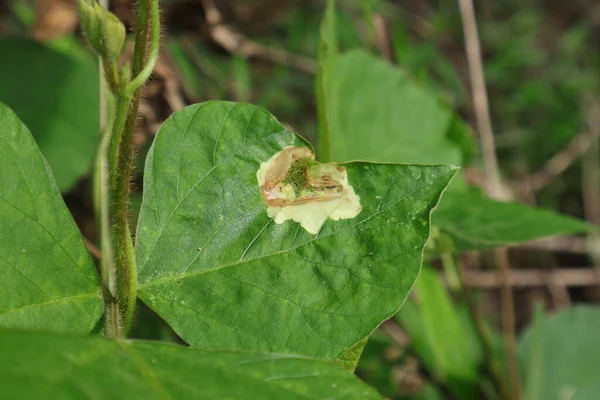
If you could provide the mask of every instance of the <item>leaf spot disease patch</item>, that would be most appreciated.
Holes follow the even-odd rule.
[[[279,224],[291,219],[299,224],[311,234],[316,234],[327,219],[336,220],[353,218],[357,216],[362,209],[359,197],[349,184],[346,169],[334,163],[322,164],[316,162],[310,148],[289,146],[274,155],[267,161],[262,163],[257,173],[257,179],[264,200],[267,205],[267,214]]]

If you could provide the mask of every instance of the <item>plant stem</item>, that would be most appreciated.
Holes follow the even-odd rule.
[[[108,128],[104,133],[101,142],[96,161],[94,180],[95,202],[95,211],[100,232],[100,238],[101,258],[100,256],[102,282],[105,294],[110,293],[111,298],[116,295],[114,284],[114,261],[112,255],[112,247],[110,238],[109,193],[108,170],[108,164],[107,159],[111,128]]]
[[[146,60],[146,52],[148,45],[147,39],[148,33],[148,24],[144,25],[145,29],[138,27],[138,31],[136,34],[136,44],[134,52],[134,61],[132,70],[134,78],[127,84],[124,90],[125,95],[133,95],[144,83],[150,77],[159,54],[160,46],[160,20],[158,4],[158,0],[146,0],[140,2],[138,13],[141,15],[142,11],[146,12],[147,6],[146,1],[150,1],[150,23],[151,27],[150,31],[151,35],[149,46],[149,52]],[[142,21],[138,17],[138,24]]]
[[[125,336],[129,326],[124,322],[132,318],[135,304],[135,296],[132,304],[131,299],[136,293],[136,283],[135,262],[132,263],[128,254],[129,242],[133,241],[129,234],[128,223],[128,202],[129,194],[128,185],[124,189],[123,180],[130,178],[130,172],[121,164],[120,149],[124,134],[129,108],[130,99],[119,96],[117,104],[117,110],[112,132],[109,152],[110,178],[110,222],[113,254],[114,260],[114,284],[111,282],[110,287],[114,286],[114,296],[118,310],[116,314],[113,310],[108,321],[112,325],[110,331],[116,337]]]
[[[151,74],[158,56],[160,36],[160,26],[158,0],[142,0],[139,4],[134,56],[131,74],[135,77],[130,82],[120,82],[118,73],[114,76],[107,70],[107,79],[112,79],[119,84],[110,86],[113,90],[117,89],[117,101],[116,112],[111,131],[110,142],[105,144],[108,149],[108,181],[110,188],[109,199],[105,199],[106,204],[110,203],[110,225],[102,227],[105,232],[110,228],[110,240],[103,247],[103,256],[112,245],[112,252],[108,252],[114,261],[111,271],[106,273],[109,281],[106,285],[113,297],[106,302],[106,324],[105,331],[109,337],[125,337],[133,319],[137,294],[137,275],[132,237],[129,225],[129,202],[134,153],[133,145],[141,87]],[[148,32],[152,33],[150,43],[148,39]],[[120,76],[121,80],[130,74]]]
[[[463,23],[465,44],[467,55],[467,59],[476,120],[483,156],[486,188],[490,197],[497,198],[502,191],[502,187],[498,170],[498,163],[495,151],[495,141],[489,111],[489,106],[481,55],[480,42],[477,27],[475,12],[472,0],[459,0],[459,4]]]
[[[102,67],[100,74],[100,125],[101,139],[96,159],[94,174],[94,207],[100,234],[100,247],[101,251],[100,262],[100,271],[105,307],[105,335],[111,337],[118,337],[120,324],[116,320],[119,314],[116,302],[115,268],[110,233],[110,216],[109,211],[110,197],[108,151],[115,121],[112,117],[109,122],[109,100],[108,89],[115,95],[119,90],[119,71],[116,62],[107,62],[99,56],[99,63]],[[100,0],[101,6],[108,10],[108,0]]]
[[[338,49],[336,25],[335,0],[328,0],[324,17],[320,29],[320,37],[319,52],[316,85],[318,121],[318,132],[317,155],[318,160],[323,163],[330,162],[332,157],[331,140],[331,134],[333,123],[333,114],[337,105],[331,92],[333,85],[332,66],[335,62]]]
[[[461,283],[459,274],[458,274],[454,259],[454,256],[451,251],[443,251],[440,256],[442,263],[443,268],[447,278],[448,286],[452,293],[456,293],[460,291],[463,287],[462,283]]]

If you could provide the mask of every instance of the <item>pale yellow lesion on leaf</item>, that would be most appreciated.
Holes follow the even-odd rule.
[[[289,146],[274,155],[267,161],[262,163],[257,173],[257,180],[267,207],[267,214],[279,224],[291,219],[298,223],[311,234],[316,234],[320,229],[327,219],[336,220],[354,218],[359,214],[362,209],[359,197],[349,184],[346,169],[333,163],[321,164],[316,162],[310,148]]]

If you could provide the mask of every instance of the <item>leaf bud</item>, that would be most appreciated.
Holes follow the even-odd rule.
[[[116,61],[120,57],[125,38],[125,28],[123,24],[116,15],[107,10],[95,1],[85,0],[78,0],[78,5],[82,29],[92,47],[105,61],[110,62]]]

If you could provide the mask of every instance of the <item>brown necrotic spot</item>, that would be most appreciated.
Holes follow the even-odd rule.
[[[278,225],[290,219],[298,223],[310,233],[316,234],[327,219],[335,220],[354,218],[362,209],[359,198],[349,184],[346,169],[333,163],[327,164],[320,164],[315,161],[312,153],[307,147],[295,147],[289,146],[273,156],[267,161],[262,163],[256,174],[263,198],[267,206],[267,213]]]
[[[277,156],[267,168],[261,190],[265,201],[268,205],[280,207],[290,205],[327,201],[341,196],[342,185],[338,178],[345,172],[344,168],[329,164],[325,165],[316,163],[310,150],[305,147],[287,147]]]

